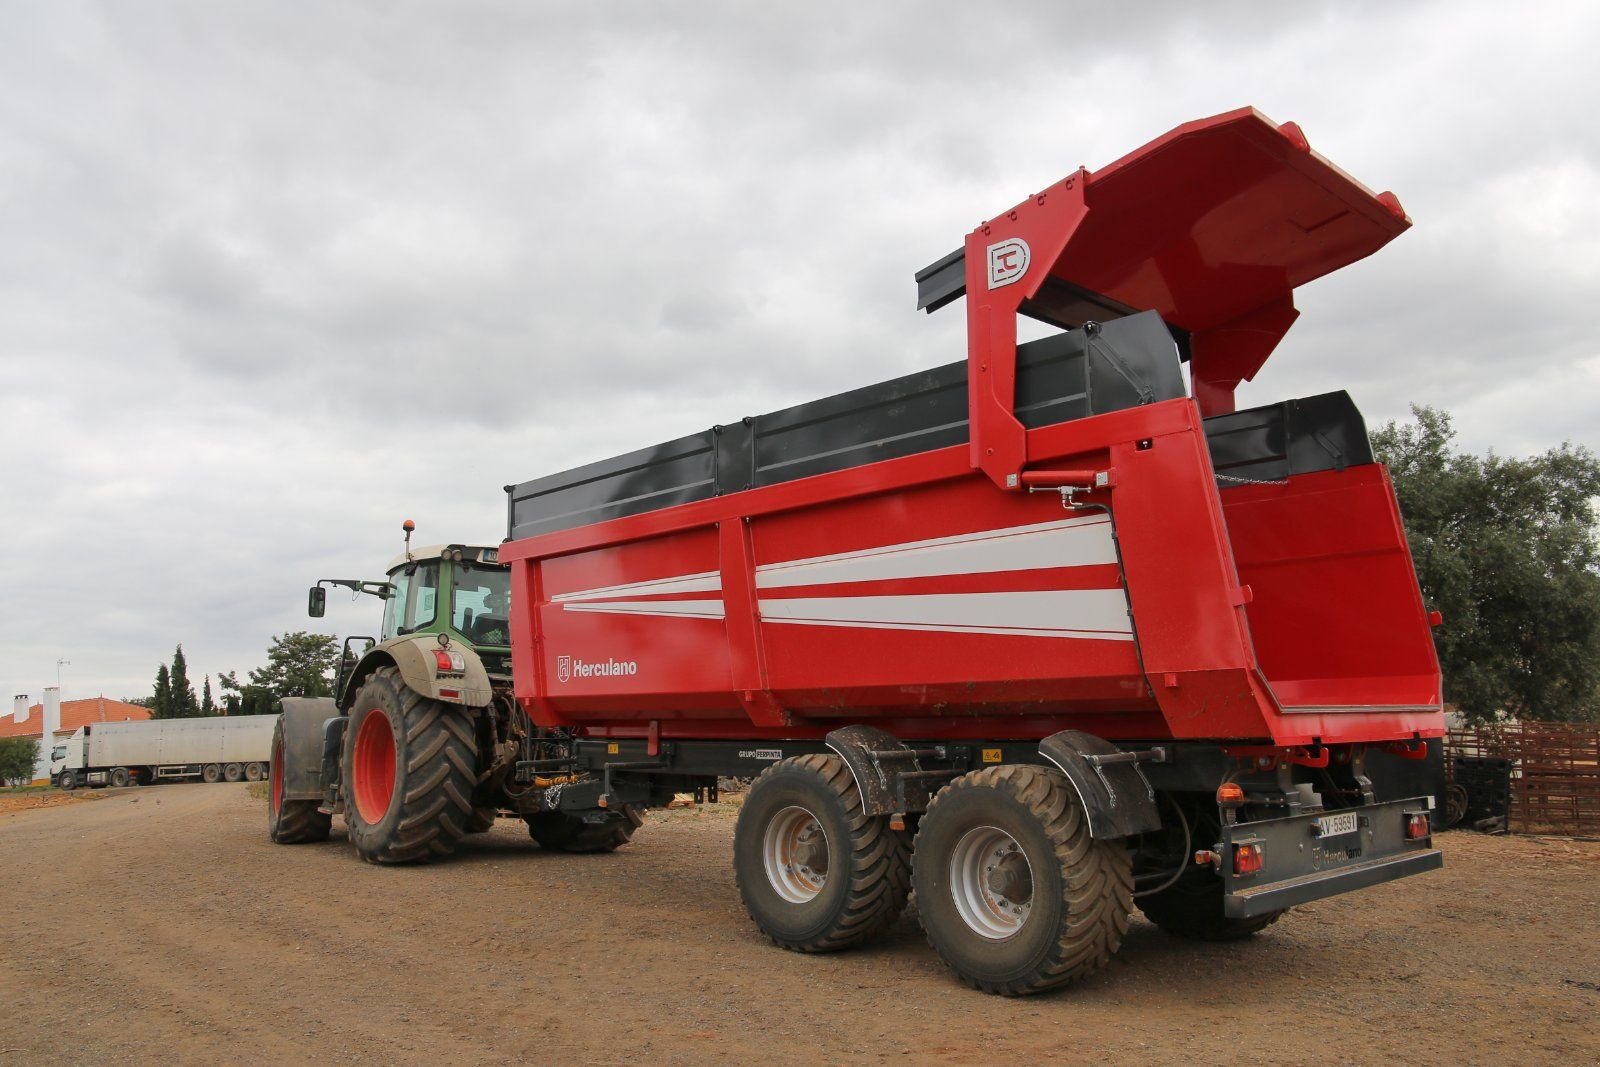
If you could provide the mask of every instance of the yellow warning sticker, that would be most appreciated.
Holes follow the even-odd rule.
[[[610,742],[607,746],[607,754],[614,755],[619,753],[619,744],[615,742]]]
[[[983,763],[988,764],[997,764],[1002,762],[1002,750],[998,748],[983,748],[981,751],[981,758]]]

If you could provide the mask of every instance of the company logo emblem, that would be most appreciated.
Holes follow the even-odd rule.
[[[1027,242],[1020,238],[1011,238],[991,245],[987,247],[988,267],[988,288],[993,290],[1019,281],[1028,271],[1031,260],[1031,251]]]
[[[621,661],[610,659],[595,661],[576,660],[570,655],[557,656],[556,667],[557,682],[566,683],[575,677],[582,678],[634,676],[638,674],[638,665],[636,661]]]

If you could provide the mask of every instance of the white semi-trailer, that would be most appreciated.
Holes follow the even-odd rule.
[[[51,782],[68,791],[83,786],[123,786],[172,779],[198,779],[204,782],[262,780],[267,775],[275,715],[257,715],[95,723],[80,728],[72,737],[56,745],[51,754]]]

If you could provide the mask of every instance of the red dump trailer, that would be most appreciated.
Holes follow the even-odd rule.
[[[1439,666],[1391,484],[1350,397],[1340,391],[1236,411],[1234,387],[1255,376],[1296,318],[1295,288],[1376,252],[1411,225],[1395,195],[1372,192],[1311,149],[1299,128],[1246,109],[1186,124],[1107,166],[1066,176],[978,226],[959,249],[917,274],[919,306],[931,312],[966,297],[966,360],[508,487],[510,535],[499,556],[512,567],[512,651],[516,701],[539,728],[570,731],[587,784],[572,778],[560,808],[647,803],[676,787],[714,788],[715,774],[760,774],[744,803],[735,842],[735,870],[750,914],[779,945],[813,951],[855,944],[893,921],[913,883],[931,942],[959,976],[979,988],[1011,994],[1055,987],[1098,967],[1116,950],[1134,904],[1168,931],[1214,940],[1249,935],[1295,904],[1440,866],[1429,835],[1430,798],[1376,796],[1365,770],[1372,759],[1416,759],[1443,730]],[[1019,346],[1019,314],[1059,331]]]
[[[1373,789],[1374,764],[1419,759],[1443,729],[1438,663],[1389,478],[1373,457],[1360,412],[1342,391],[1235,411],[1234,386],[1253,377],[1293,322],[1295,287],[1366,257],[1411,226],[1394,194],[1373,194],[1309,148],[1302,132],[1246,109],[1182,126],[1098,171],[1077,171],[972,230],[963,247],[917,274],[918,304],[931,313],[966,296],[966,359],[508,487],[510,535],[498,551],[450,545],[399,560],[381,590],[395,619],[334,701],[285,703],[270,828],[282,843],[325,838],[330,814],[341,810],[362,855],[382,863],[442,857],[501,810],[521,816],[546,848],[593,852],[625,845],[647,807],[689,790],[715,799],[720,776],[754,777],[734,831],[734,873],[750,917],[781,947],[815,953],[860,944],[894,924],[913,889],[927,938],[963,982],[1001,994],[1052,989],[1103,966],[1122,942],[1134,906],[1168,932],[1210,940],[1251,936],[1297,904],[1436,868],[1426,791]],[[473,636],[501,566],[510,566],[510,678],[501,646]],[[1018,345],[1018,314],[1052,326],[1043,338]],[[447,591],[460,621],[426,631]]]

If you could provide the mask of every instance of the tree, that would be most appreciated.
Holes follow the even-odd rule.
[[[216,716],[217,708],[214,702],[212,692],[209,673],[204,678],[202,695],[199,714],[203,716]]]
[[[268,690],[278,696],[316,697],[331,695],[331,673],[339,659],[336,636],[299,632],[274,637],[268,651],[268,666],[250,672],[249,678],[252,685]]]
[[[170,672],[171,702],[171,717],[195,717],[199,712],[199,707],[194,690],[187,676],[187,663],[180,643],[176,648]]]
[[[1392,474],[1424,597],[1445,616],[1435,636],[1444,675],[1445,697],[1470,718],[1483,721],[1500,715],[1549,720],[1600,718],[1600,546],[1597,542],[1594,498],[1600,494],[1600,461],[1588,449],[1567,444],[1530,458],[1475,456],[1455,449],[1451,416],[1434,408],[1413,406],[1414,424],[1388,423],[1373,434],[1374,448]]]
[[[37,763],[40,743],[37,738],[0,738],[0,786],[7,783],[26,785],[32,781]]]
[[[222,700],[225,715],[275,714],[275,695],[271,690],[247,683],[241,684],[237,679],[235,672],[219,673],[219,684],[224,694]]]
[[[150,705],[153,719],[163,719],[173,717],[172,698],[169,669],[164,662],[158,668],[153,696]]]

